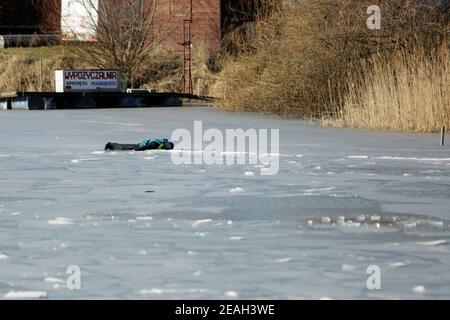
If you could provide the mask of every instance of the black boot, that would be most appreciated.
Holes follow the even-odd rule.
[[[105,147],[105,151],[110,151],[114,149],[111,143],[109,143],[111,142],[107,143]]]

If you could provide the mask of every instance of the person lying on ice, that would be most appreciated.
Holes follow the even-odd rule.
[[[121,144],[108,142],[104,149],[107,151],[136,151],[159,150],[174,150],[174,144],[167,139],[148,139],[139,144]]]

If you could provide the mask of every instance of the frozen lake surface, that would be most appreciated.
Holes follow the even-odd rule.
[[[232,114],[201,108],[98,110],[40,112],[0,112],[0,298],[97,299],[236,299],[285,299],[450,298],[450,150],[439,147],[437,135],[390,134],[344,129],[326,128],[303,122],[249,114]],[[248,165],[178,166],[172,163],[170,152],[120,153],[103,153],[103,147],[107,141],[130,143],[149,137],[170,136],[175,128],[193,129],[194,120],[203,120],[205,127],[222,129],[279,128],[281,137],[280,173],[274,176],[260,176],[258,168]],[[82,272],[82,289],[73,291],[66,289],[67,267],[78,265]],[[381,290],[367,290],[367,268],[373,264],[381,269]]]

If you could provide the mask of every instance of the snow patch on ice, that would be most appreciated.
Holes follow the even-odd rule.
[[[93,162],[103,160],[99,158],[82,158],[80,159],[75,159],[70,162],[73,164],[78,164],[82,162]]]
[[[53,277],[47,277],[43,280],[46,282],[56,284],[66,284],[66,281],[62,279]]]
[[[5,260],[10,258],[6,255],[0,252],[0,260]]]
[[[230,193],[244,193],[245,191],[244,189],[240,187],[235,187],[237,188],[230,189]]]
[[[198,288],[190,289],[167,289],[153,288],[151,289],[143,289],[139,291],[140,296],[141,295],[155,295],[160,296],[164,294],[217,294],[217,290],[205,289],[196,289]]]
[[[380,160],[384,160],[409,161],[429,162],[445,162],[450,161],[450,158],[429,158],[409,157],[402,157],[388,156],[385,156],[381,157],[377,157],[376,159]]]
[[[202,232],[196,232],[195,234],[199,237],[203,238],[207,236],[208,233]]]
[[[198,220],[194,222],[193,222],[192,226],[193,228],[197,228],[213,222],[213,220],[209,219],[206,219],[202,220]]]
[[[314,193],[323,192],[332,191],[336,189],[335,187],[329,187],[327,188],[320,188],[310,189],[304,190],[305,193],[310,194]]]
[[[415,286],[413,289],[413,292],[417,294],[424,294],[426,292],[426,288],[424,286],[420,285],[419,286]]]
[[[49,225],[60,226],[69,225],[73,225],[74,223],[72,219],[61,217],[59,217],[53,220],[49,220],[48,223]]]
[[[141,221],[152,221],[153,219],[153,217],[147,216],[139,216],[141,217],[136,217],[136,220]]]
[[[157,289],[159,288],[154,288],[152,289],[144,289],[140,291],[140,294],[143,295],[161,295],[165,292],[167,292],[167,290]],[[172,291],[171,291],[172,293],[174,292]]]
[[[408,263],[404,262],[392,262],[394,263],[390,263],[387,265],[391,268],[395,268],[404,267],[408,266]]]
[[[247,171],[246,173],[245,171],[245,176],[250,177],[255,176],[255,173],[251,171]]]
[[[280,258],[282,259],[277,259],[276,262],[281,264],[284,263],[288,263],[293,261],[293,259],[291,258]]]
[[[239,294],[237,292],[233,291],[229,291],[225,293],[225,295],[227,298],[231,298],[235,299],[239,298]]]
[[[447,240],[434,240],[436,241],[421,242],[417,242],[418,245],[426,246],[430,246],[433,247],[443,245],[447,243]]]
[[[345,264],[341,266],[342,271],[347,272],[352,272],[357,268],[353,265],[347,264]]]
[[[362,159],[366,160],[370,158],[369,156],[365,155],[358,155],[354,156],[348,156],[348,159]]]
[[[6,299],[46,299],[47,297],[47,293],[42,291],[10,291],[3,297]]]
[[[426,225],[427,224],[430,226],[437,228],[444,228],[445,226],[443,221],[426,221]]]

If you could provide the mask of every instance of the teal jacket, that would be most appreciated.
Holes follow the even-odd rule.
[[[141,144],[139,146],[140,149],[144,149],[149,145],[154,142],[156,142],[158,145],[159,143],[159,149],[163,149],[165,144],[169,142],[168,139],[148,139],[141,142]]]

